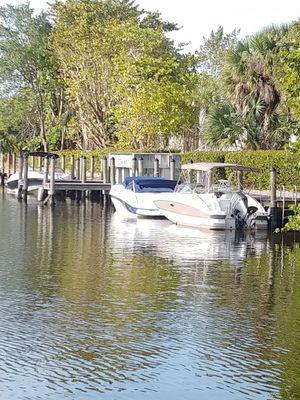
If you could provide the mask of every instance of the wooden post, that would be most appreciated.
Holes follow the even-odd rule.
[[[31,158],[32,168],[33,172],[35,169],[35,156],[33,156]]]
[[[15,174],[17,170],[16,155],[14,152],[12,155],[12,173]]]
[[[95,159],[93,155],[91,155],[90,160],[90,179],[93,180],[94,180],[94,173]]]
[[[113,156],[110,160],[110,181],[111,185],[114,185],[116,182],[116,172],[115,163],[115,159]]]
[[[143,176],[143,157],[140,157],[138,160],[138,176]]]
[[[4,154],[2,153],[0,153],[0,176],[1,180],[0,185],[3,186],[4,186],[4,177],[5,171]]]
[[[6,161],[7,167],[6,172],[7,170],[7,176],[10,176],[11,170],[11,154],[9,154],[11,153],[7,154],[7,158]]]
[[[64,173],[65,171],[66,167],[65,169],[66,164],[65,163],[66,159],[64,153],[61,157],[61,168],[63,171]]]
[[[23,182],[22,193],[22,197],[25,202],[27,201],[28,187],[28,156],[26,153],[23,157]]]
[[[44,158],[40,157],[38,159],[38,168],[41,173],[43,166],[43,159]]]
[[[79,158],[75,160],[76,166],[76,180],[80,180],[81,176],[80,169],[80,158]]]
[[[50,177],[49,196],[49,204],[50,206],[54,206],[55,204],[55,197],[54,199],[55,191],[55,161],[54,157],[51,157],[50,160]]]
[[[17,199],[20,200],[22,199],[22,193],[23,181],[22,183],[23,177],[23,156],[21,152],[19,155],[18,176],[18,184]]]
[[[284,226],[285,212],[285,198],[286,192],[284,184],[282,187],[282,222],[281,220],[282,224],[282,228]]]
[[[160,173],[159,172],[159,160],[156,158],[155,157],[154,164],[154,177],[159,177]]]
[[[82,183],[86,183],[86,158],[87,157],[83,156],[81,158],[81,181]]]
[[[170,160],[170,178],[171,180],[175,180],[175,161],[174,157],[171,157]]]
[[[102,169],[103,183],[108,183],[108,166],[107,157],[103,157],[102,160]]]
[[[211,191],[212,181],[212,172],[210,169],[207,173],[207,189],[209,193]]]
[[[75,164],[74,156],[75,155],[71,154],[70,159],[70,170],[71,180],[74,180],[74,176]]]
[[[132,164],[130,176],[135,177],[137,173],[137,159],[135,156],[132,160]]]
[[[49,177],[49,158],[47,155],[44,160],[44,173],[43,184],[44,184],[48,183]]]
[[[243,190],[243,171],[238,170],[237,172],[238,188],[239,190]]]
[[[272,231],[277,228],[278,223],[277,218],[277,184],[276,173],[276,169],[272,166],[270,169],[270,226]]]

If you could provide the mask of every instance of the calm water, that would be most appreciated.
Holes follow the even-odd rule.
[[[168,221],[158,220],[120,221],[109,206],[88,202],[84,205],[61,204],[52,211],[38,207],[35,202],[24,205],[0,192],[0,400],[39,399],[55,400],[68,399],[153,399],[157,400],[272,399],[300,399],[300,246],[296,243],[280,243],[281,239],[268,238],[263,234],[252,236],[205,232],[173,226]]]

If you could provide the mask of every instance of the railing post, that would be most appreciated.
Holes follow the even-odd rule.
[[[103,183],[108,183],[108,164],[107,157],[103,157],[102,160],[102,171]]]
[[[138,174],[139,176],[143,176],[143,157],[140,157],[138,160]]]
[[[155,158],[154,163],[154,177],[159,177],[160,173],[159,175],[159,159]]]
[[[171,156],[170,161],[170,178],[171,180],[175,180],[175,161],[174,157]]]
[[[116,182],[116,172],[115,163],[115,159],[113,156],[110,160],[110,181],[111,185],[114,185]]]

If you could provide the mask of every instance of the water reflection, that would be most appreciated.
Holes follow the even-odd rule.
[[[200,398],[247,399],[293,398],[299,389],[297,377],[299,361],[299,289],[300,281],[298,269],[300,253],[298,244],[275,243],[274,238],[263,235],[239,235],[232,233],[214,233],[176,227],[163,220],[120,221],[113,213],[108,203],[61,204],[53,210],[30,204],[26,205],[0,197],[0,274],[0,317],[2,322],[0,328],[0,389],[6,399],[61,399],[65,398],[82,399],[103,399],[166,399],[196,399]]]

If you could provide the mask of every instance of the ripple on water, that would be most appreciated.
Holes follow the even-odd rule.
[[[83,208],[68,204],[59,206],[53,211],[45,209],[41,212],[35,205],[24,206],[10,200],[0,200],[0,207],[0,237],[0,392],[8,399],[94,399],[99,398],[116,399],[199,399],[263,399],[278,398],[280,390],[289,384],[285,361],[292,350],[283,338],[284,319],[292,318],[293,295],[285,295],[299,280],[290,261],[290,251],[298,258],[299,247],[287,251],[284,268],[278,280],[280,257],[275,253],[281,250],[265,237],[250,235],[239,236],[232,233],[214,233],[176,227],[165,221],[123,221],[111,215],[110,209],[104,212],[100,205],[88,203]],[[294,320],[293,333],[299,330],[299,323]],[[295,275],[291,281],[291,270]]]

